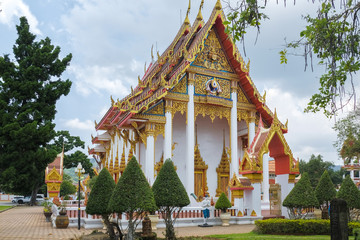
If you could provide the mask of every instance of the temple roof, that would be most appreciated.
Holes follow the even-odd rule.
[[[270,126],[275,116],[265,104],[265,98],[260,95],[249,75],[249,65],[246,66],[231,36],[225,33],[225,27],[224,22],[226,19],[219,0],[218,0],[207,22],[203,21],[200,7],[198,14],[193,24],[191,26],[188,16],[189,8],[185,19],[176,36],[167,49],[160,55],[157,52],[157,60],[152,62],[146,70],[144,76],[138,79],[138,85],[133,89],[131,89],[131,93],[122,99],[116,101],[111,98],[111,106],[99,123],[95,123],[96,130],[108,130],[114,126],[119,128],[135,115],[143,113],[156,104],[163,98],[177,85],[197,56],[204,48],[204,43],[210,31],[214,28],[226,54],[228,60],[235,75],[238,79],[238,85],[246,95],[250,102],[255,105],[256,110]],[[282,131],[286,133],[287,129],[282,125]]]

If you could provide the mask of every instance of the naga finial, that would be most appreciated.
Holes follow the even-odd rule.
[[[152,44],[151,51],[151,57],[153,63],[154,60],[153,49],[153,45]]]
[[[191,0],[189,0],[189,3],[188,8],[184,22],[185,24],[189,25],[190,23],[190,21],[188,17],[190,12],[191,4]]]
[[[112,95],[110,95],[111,104],[114,105],[115,102],[113,98],[112,99]]]
[[[200,21],[203,19],[201,12],[202,8],[203,8],[204,0],[202,0],[200,5],[198,14],[196,19]]]
[[[187,11],[186,16],[188,16],[190,12],[191,6],[191,0],[189,0],[188,8]]]
[[[264,90],[264,93],[262,97],[263,103],[267,102],[266,101],[266,90]]]
[[[220,0],[217,0],[215,7],[217,10],[221,10],[222,8],[222,6]]]

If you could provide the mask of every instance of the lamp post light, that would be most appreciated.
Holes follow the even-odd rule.
[[[81,202],[80,195],[80,179],[83,173],[84,175],[85,171],[82,166],[81,163],[78,163],[78,165],[76,169],[75,168],[75,172],[78,176],[78,230],[80,230],[80,200]]]

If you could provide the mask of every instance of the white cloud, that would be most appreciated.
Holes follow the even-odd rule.
[[[299,97],[283,89],[275,87],[273,88],[266,89],[267,95],[267,104],[273,112],[276,105],[277,114],[281,122],[285,123],[288,118],[288,132],[285,137],[292,151],[295,158],[299,158],[308,161],[312,153],[316,155],[321,154],[326,161],[334,162],[336,164],[341,164],[341,160],[338,159],[337,151],[332,145],[336,138],[336,133],[332,128],[335,120],[326,118],[323,114],[319,113],[315,114],[311,113],[304,113],[303,110],[306,107],[309,97]]]
[[[94,122],[87,120],[83,122],[82,122],[77,118],[73,118],[75,119],[66,120],[64,124],[65,126],[71,128],[69,129],[86,130],[93,131],[94,129]]]
[[[1,3],[1,7],[2,11],[0,15],[0,23],[8,25],[9,27],[13,27],[17,21],[20,17],[25,16],[27,19],[30,25],[30,29],[33,33],[41,35],[41,31],[38,27],[38,21],[37,19],[31,12],[28,5],[27,5],[21,0],[3,0]]]
[[[73,73],[77,79],[75,82],[76,91],[85,96],[92,94],[102,94],[106,95],[110,94],[114,96],[114,98],[125,96],[129,93],[129,86],[125,86],[124,83],[135,82],[135,79],[132,79],[124,74],[124,67],[120,65],[116,66],[103,66],[95,65],[93,66],[88,66],[84,67],[78,66],[73,66],[69,67],[69,71]]]

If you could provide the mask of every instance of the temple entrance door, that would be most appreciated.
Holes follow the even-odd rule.
[[[205,188],[204,190],[204,185],[203,176],[204,172],[202,171],[195,171],[194,186],[194,190],[197,197],[199,198],[204,196]]]
[[[271,184],[269,190],[270,209],[270,214],[273,215],[277,216],[281,216],[281,185],[279,184]]]
[[[221,175],[220,178],[220,188],[222,191],[223,192],[224,192],[227,197],[228,195],[228,189],[229,179],[229,175]]]

